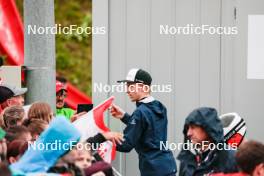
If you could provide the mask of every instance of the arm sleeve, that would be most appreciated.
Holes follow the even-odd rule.
[[[124,133],[124,141],[120,146],[118,143],[116,150],[122,152],[129,152],[134,148],[142,134],[143,130],[144,132],[143,125],[143,117],[138,116],[134,115],[133,115],[129,118],[131,118],[128,123],[126,128],[125,128],[123,133]]]
[[[98,134],[94,136],[87,139],[86,142],[90,144],[91,145],[95,145],[93,146],[98,145],[106,141],[106,140],[102,134],[100,133],[98,133]]]
[[[131,118],[131,116],[127,113],[125,113],[123,118],[121,120],[124,124],[128,125],[129,121]]]
[[[99,145],[104,142],[106,141],[106,140],[102,134],[100,133],[98,133],[98,134],[94,136],[87,139],[86,142],[90,144],[91,146],[95,146]],[[101,161],[103,160],[100,155],[99,155],[97,150],[93,150],[93,148],[91,148],[92,155],[93,155],[96,161]]]

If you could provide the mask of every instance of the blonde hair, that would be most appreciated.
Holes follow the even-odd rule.
[[[37,103],[33,103],[30,108],[28,112],[28,118],[31,119],[40,119],[46,121],[48,123],[52,120],[53,116],[53,113],[51,108],[50,105],[44,102],[35,102]]]
[[[41,119],[37,119],[33,118],[31,119],[26,119],[23,123],[23,125],[27,127],[33,137],[35,135],[40,135],[46,128],[48,125],[49,124],[45,121]]]
[[[23,120],[25,115],[25,112],[22,106],[12,106],[10,107],[9,107],[5,109],[3,114],[2,116],[3,124],[2,124],[5,128],[9,128],[10,126],[14,126],[18,125],[19,120],[22,123]]]

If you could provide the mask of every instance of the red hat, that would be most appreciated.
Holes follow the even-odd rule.
[[[56,82],[56,93],[57,93],[62,90],[68,91],[67,90],[66,85],[61,82],[57,81]]]

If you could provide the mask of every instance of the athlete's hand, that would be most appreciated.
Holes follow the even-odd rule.
[[[106,140],[111,140],[113,143],[114,141],[117,142],[118,144],[122,144],[123,140],[124,142],[123,135],[122,133],[114,132],[106,132],[102,133],[102,134]]]
[[[124,117],[125,111],[121,109],[121,108],[114,104],[112,104],[112,106],[110,108],[110,112],[112,116],[118,119],[122,119]]]

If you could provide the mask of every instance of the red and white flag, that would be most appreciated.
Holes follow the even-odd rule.
[[[84,141],[90,137],[94,136],[100,132],[108,132],[111,130],[105,125],[104,120],[104,113],[111,105],[114,99],[114,97],[112,96],[99,105],[97,106],[74,122],[73,125],[80,131],[81,135],[81,142]],[[115,157],[116,149],[116,145],[110,141],[108,141],[101,144],[98,152],[100,155],[105,161],[110,163]]]

